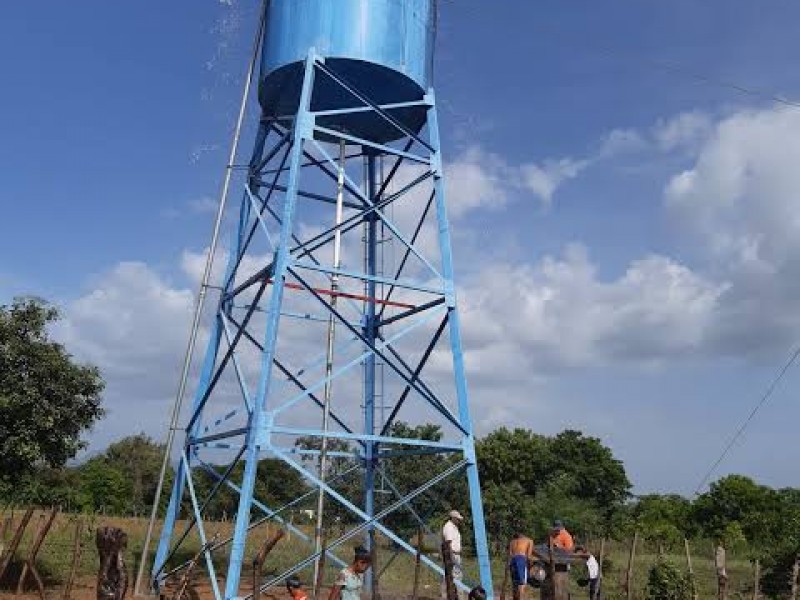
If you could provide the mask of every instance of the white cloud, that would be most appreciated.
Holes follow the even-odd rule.
[[[679,148],[694,147],[708,136],[712,129],[713,123],[709,115],[699,110],[695,110],[681,113],[669,119],[659,120],[653,128],[652,135],[659,149],[666,151],[672,151]]]
[[[110,410],[108,416],[92,437],[94,448],[124,435],[144,430],[159,436],[163,434],[168,409],[176,387],[180,364],[188,335],[193,303],[192,292],[181,286],[172,285],[146,265],[139,262],[123,262],[94,280],[86,293],[63,307],[63,320],[54,327],[53,335],[65,345],[78,359],[98,366],[107,383],[104,405]]]
[[[503,378],[514,372],[524,377],[536,372],[547,373],[552,369],[613,363],[645,363],[668,360],[699,350],[727,286],[708,281],[684,266],[666,257],[654,255],[632,262],[620,277],[606,281],[601,279],[582,245],[569,246],[562,258],[547,257],[535,264],[487,269],[460,293],[467,344],[467,359],[475,369]],[[526,369],[512,362],[510,372],[501,372],[498,365],[480,358],[486,347],[503,343],[508,344],[508,351],[527,359]]]
[[[692,237],[698,254],[706,260],[710,272],[731,281],[731,291],[719,314],[713,342],[717,352],[739,355],[757,352],[782,352],[800,333],[800,318],[796,316],[800,293],[800,213],[800,113],[794,109],[778,107],[769,109],[740,111],[715,123],[699,148],[691,167],[671,177],[665,189],[665,202],[669,211]]]
[[[532,163],[520,166],[522,184],[523,188],[534,194],[545,206],[549,206],[557,189],[567,181],[574,178],[589,164],[589,160],[576,160],[568,158],[557,160],[548,160],[540,165]]]

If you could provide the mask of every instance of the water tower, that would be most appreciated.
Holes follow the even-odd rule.
[[[174,414],[183,443],[175,452],[175,475],[150,579],[157,586],[186,568],[186,539],[199,534],[202,560],[218,598],[248,597],[252,589],[240,581],[245,556],[255,551],[253,532],[272,519],[293,531],[292,547],[303,547],[302,557],[275,577],[263,580],[264,589],[295,573],[306,573],[306,583],[324,555],[329,566],[346,564],[356,540],[370,548],[382,541],[394,551],[416,553],[408,532],[419,527],[440,529],[449,506],[468,512],[467,557],[474,548],[478,575],[460,586],[481,583],[491,596],[491,577],[462,350],[461,326],[456,302],[444,176],[432,75],[437,0],[266,0],[255,55],[261,113],[250,159],[237,159],[235,149],[227,169],[222,206],[229,189],[240,196],[224,274],[208,269],[201,293],[215,309],[206,327],[198,316],[191,340],[207,335],[207,345],[190,410],[180,410],[181,389]],[[238,496],[232,531],[213,540],[204,513],[222,489]],[[286,471],[300,475],[306,488],[280,507],[258,495]],[[441,575],[440,559],[422,554],[421,563]],[[419,424],[433,424],[436,435],[419,435]],[[300,526],[297,508],[309,515],[309,525]],[[214,565],[227,570],[223,585]]]

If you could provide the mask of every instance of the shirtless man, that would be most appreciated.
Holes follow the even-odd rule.
[[[509,560],[508,564],[511,576],[513,589],[513,600],[521,600],[524,590],[528,582],[528,568],[529,562],[534,558],[534,543],[532,539],[518,532],[513,537],[509,544],[509,551],[508,549]]]

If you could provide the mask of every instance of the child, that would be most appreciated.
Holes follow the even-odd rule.
[[[354,559],[351,565],[343,569],[338,575],[330,592],[328,600],[360,600],[360,596],[364,583],[364,574],[369,568],[371,564],[371,557],[369,551],[359,545],[355,550]]]
[[[287,590],[292,599],[293,600],[307,600],[308,597],[305,591],[299,578],[293,576],[286,579],[286,584]]]
[[[599,596],[600,568],[598,562],[591,552],[590,552],[583,546],[578,546],[575,551],[576,554],[581,556],[585,560],[588,573],[588,580],[589,596],[590,600],[597,600]]]

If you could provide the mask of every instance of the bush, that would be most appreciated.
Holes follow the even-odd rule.
[[[681,572],[681,570],[669,561],[663,559],[657,562],[650,569],[648,577],[647,592],[647,596],[648,600],[692,600],[691,584],[687,575]]]

